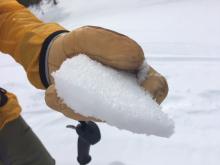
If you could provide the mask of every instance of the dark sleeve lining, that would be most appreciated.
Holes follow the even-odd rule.
[[[6,95],[7,91],[2,88],[0,88],[0,107],[4,106],[7,102],[8,101],[8,97]]]
[[[50,84],[49,83],[47,79],[46,70],[45,65],[46,67],[45,63],[47,62],[46,59],[46,55],[48,47],[50,43],[53,39],[53,38],[62,33],[65,33],[69,31],[65,30],[59,30],[61,31],[57,31],[49,35],[45,40],[42,45],[41,52],[40,50],[39,65],[39,72],[42,84],[46,87],[44,88],[48,88]]]

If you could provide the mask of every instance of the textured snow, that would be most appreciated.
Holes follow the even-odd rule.
[[[151,97],[149,93],[144,91],[139,85],[135,75],[120,71],[115,70],[89,58],[85,55],[81,54],[68,59],[61,65],[60,69],[53,74],[58,95],[66,104],[77,112],[85,116],[91,116],[102,120],[109,124],[117,127],[120,129],[124,129],[129,130],[135,133],[140,133],[150,135],[155,135],[165,137],[169,137],[173,133],[174,125],[173,121],[164,113],[161,110],[159,106]]]

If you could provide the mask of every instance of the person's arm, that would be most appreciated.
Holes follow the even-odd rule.
[[[11,93],[8,92],[0,87],[0,130],[8,123],[18,118],[20,114],[21,110],[21,108],[19,104],[15,95]]]
[[[20,5],[14,0],[4,1],[6,0],[0,0],[0,51],[10,54],[18,62],[24,67],[31,82],[35,87],[43,89],[50,86],[46,92],[45,99],[48,106],[62,113],[70,118],[79,119],[79,114],[76,114],[74,111],[64,107],[62,102],[58,102],[59,98],[57,97],[52,78],[50,74],[58,69],[64,60],[80,53],[86,54],[91,58],[116,69],[137,72],[145,59],[143,50],[140,45],[129,37],[111,30],[93,26],[85,26],[74,30],[70,32],[68,32],[61,26],[55,23],[44,23],[37,18],[27,9]],[[163,76],[156,76],[152,76],[146,76],[147,78],[141,84],[145,90],[148,90],[156,100],[160,96],[158,103],[161,103],[166,96],[168,91],[166,80]],[[81,115],[80,119],[85,120],[89,120]],[[149,73],[153,69],[150,67]]]
[[[48,152],[44,146],[28,125],[23,119],[20,115],[21,108],[14,94],[8,92],[0,87],[0,165],[7,164],[24,164],[55,165],[55,161]]]
[[[64,28],[56,23],[44,23],[33,15],[30,11],[23,6],[19,4],[16,0],[0,0],[0,51],[7,54],[11,55],[15,60],[23,66],[31,83],[36,87],[41,89],[45,89],[43,82],[45,78],[45,74],[40,65],[44,65],[44,60],[40,61],[41,57],[40,58],[40,53],[42,50],[43,44],[48,37],[52,35],[54,36],[58,34],[66,31]]]

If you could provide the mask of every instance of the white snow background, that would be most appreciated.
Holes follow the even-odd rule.
[[[102,138],[101,142],[91,148],[91,154],[93,158],[91,165],[188,165],[220,165],[220,159],[220,80],[219,76],[220,68],[220,1],[216,0],[111,0],[60,0],[59,5],[52,9],[49,5],[43,5],[42,10],[44,14],[34,9],[33,10],[40,18],[48,22],[52,21],[57,22],[69,29],[73,29],[87,24],[101,26],[112,29],[125,34],[136,40],[143,48],[149,63],[165,76],[168,81],[170,90],[167,98],[162,105],[162,109],[172,117],[175,123],[175,134],[168,139],[154,136],[137,135],[129,132],[120,130],[105,124],[99,124],[102,134]],[[57,112],[53,111],[44,104],[44,91],[38,90],[31,86],[26,77],[24,70],[11,57],[4,55],[0,55],[0,71],[1,79],[0,86],[5,88],[9,91],[16,93],[23,109],[22,115],[31,126],[56,160],[58,165],[68,165],[77,164],[76,159],[77,135],[71,130],[64,127],[68,124],[76,124],[78,123],[66,118]]]

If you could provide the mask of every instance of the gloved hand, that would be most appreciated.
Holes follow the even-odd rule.
[[[142,48],[133,40],[126,36],[116,32],[106,29],[98,27],[90,26],[86,26],[77,29],[71,32],[63,34],[54,39],[49,50],[48,64],[49,74],[50,83],[53,84],[54,82],[53,78],[51,77],[51,73],[57,70],[61,65],[63,61],[76,55],[81,53],[88,55],[92,59],[102,63],[113,68],[132,72],[137,73],[144,60],[144,54]],[[146,79],[141,84],[145,90],[148,90],[156,100],[159,104],[166,96],[168,90],[166,80],[161,76],[154,76],[159,74],[150,67],[149,74]],[[55,87],[52,84],[47,90],[45,96],[45,100],[48,106],[55,110],[59,111],[68,117],[77,120],[90,120],[101,121],[90,117],[85,117],[81,115],[76,113],[65,105],[57,96]]]

